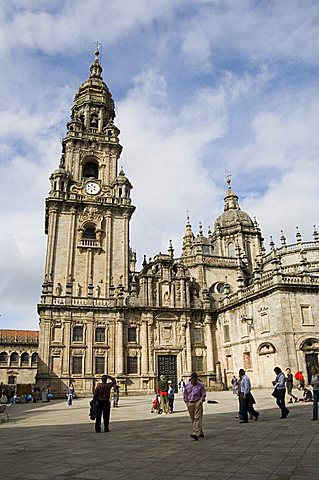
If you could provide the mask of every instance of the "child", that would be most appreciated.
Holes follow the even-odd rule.
[[[156,394],[156,395],[152,401],[152,407],[150,411],[151,413],[155,413],[160,414],[162,413],[162,409],[160,407],[160,401],[159,394]]]
[[[173,413],[174,399],[174,390],[172,386],[172,382],[170,380],[168,383],[168,391],[169,409],[169,413],[171,414]]]

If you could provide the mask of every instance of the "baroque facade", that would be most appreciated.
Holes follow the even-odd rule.
[[[0,383],[14,387],[18,384],[34,384],[36,378],[38,362],[38,343],[39,331],[20,330],[10,330],[0,329]]]
[[[38,312],[40,316],[40,329],[38,382],[41,386],[50,384],[53,391],[62,395],[71,379],[78,394],[90,395],[101,374],[106,373],[116,376],[123,392],[134,394],[154,392],[159,375],[165,373],[176,385],[179,378],[188,376],[194,370],[198,372],[208,389],[226,388],[233,374],[243,367],[249,371],[255,387],[271,385],[274,365],[306,370],[313,363],[318,363],[319,343],[319,237],[315,228],[313,242],[303,242],[298,231],[295,244],[287,245],[283,234],[279,249],[271,241],[270,252],[266,253],[259,225],[240,209],[238,198],[228,179],[224,211],[216,221],[213,230],[204,235],[202,227],[194,234],[188,217],[180,258],[175,258],[171,243],[166,254],[161,253],[144,262],[141,271],[136,271],[136,256],[130,245],[130,220],[135,209],[130,198],[132,185],[118,165],[122,148],[119,142],[119,129],[114,125],[115,109],[111,93],[101,77],[102,69],[97,50],[89,78],[80,87],[75,97],[65,137],[62,142],[62,153],[59,167],[50,177],[51,187],[46,203],[45,229],[48,236],[43,287]]]

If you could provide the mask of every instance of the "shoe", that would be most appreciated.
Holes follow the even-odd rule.
[[[248,423],[248,420],[241,420],[239,423],[241,424],[246,423]]]
[[[295,398],[294,402],[295,401],[296,404],[299,400],[298,398]]]
[[[101,429],[95,429],[96,433],[100,433],[101,431]]]
[[[104,429],[104,432],[110,432],[110,430],[111,429],[108,428]]]
[[[258,413],[260,412],[256,412],[255,419],[255,421],[257,421],[260,414]]]
[[[254,415],[250,415],[249,419],[252,420],[254,417]]]
[[[293,403],[292,399],[290,399],[288,403],[290,404]]]
[[[191,437],[195,440],[197,441],[198,440],[198,436],[194,434],[191,434],[190,437]]]
[[[238,414],[234,417],[236,418],[240,418],[240,415]]]
[[[203,433],[199,435],[199,438],[203,438],[205,435]]]
[[[310,420],[315,421],[319,420],[317,419],[319,418],[313,418]]]

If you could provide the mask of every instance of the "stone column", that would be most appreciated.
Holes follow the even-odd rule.
[[[147,375],[148,373],[148,323],[147,319],[143,319],[141,325],[140,335],[141,355],[141,374],[143,375]]]
[[[70,225],[68,235],[67,259],[67,265],[66,276],[67,282],[71,282],[73,277],[73,269],[74,261],[73,263],[74,256],[74,252],[75,238],[76,234],[75,229],[76,207],[71,207],[70,214]]]
[[[128,213],[124,213],[123,216],[123,232],[124,236],[123,241],[124,241],[123,248],[123,282],[124,288],[127,292],[128,288],[128,284],[129,264],[129,217]]]
[[[64,322],[63,338],[64,347],[63,351],[62,368],[62,374],[65,375],[70,375],[70,362],[71,354],[70,350],[71,330],[71,325],[70,320],[68,320]]]
[[[116,375],[123,375],[124,373],[124,335],[123,337],[124,329],[123,318],[118,317],[116,323],[115,347],[115,365]]]
[[[187,372],[185,373],[190,374],[192,371],[192,358],[191,339],[191,323],[188,319],[186,326],[186,354]]]
[[[93,319],[89,319],[87,323],[86,335],[86,343],[87,347],[86,351],[85,368],[84,375],[91,375],[93,374],[92,370],[93,360]]]
[[[148,321],[149,344],[149,351],[148,349],[149,357],[149,374],[153,376],[154,374],[155,376],[154,361],[154,339],[153,324],[153,320],[151,317]]]
[[[39,360],[40,358],[39,367],[39,373],[44,374],[49,373],[49,366],[50,368],[49,361],[50,361],[49,357],[51,338],[51,323],[49,318],[41,319],[40,328],[39,354]]]
[[[211,320],[210,315],[206,314],[205,323],[205,342],[207,349],[206,347],[207,363],[207,372],[208,374],[213,372],[214,370],[214,361],[213,342],[212,337]]]
[[[105,238],[106,246],[106,269],[107,289],[109,290],[110,285],[113,284],[112,277],[113,273],[112,272],[111,257],[112,259],[112,216],[109,210],[106,214],[106,240]]]
[[[57,211],[58,213],[57,207],[51,206],[49,209],[49,219],[48,238],[46,258],[45,269],[45,274],[48,279],[52,281],[53,280],[52,276],[53,272],[53,261],[55,245],[56,226],[57,220]]]

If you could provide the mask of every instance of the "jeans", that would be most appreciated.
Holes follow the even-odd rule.
[[[289,411],[285,405],[285,399],[286,389],[284,388],[282,389],[278,389],[278,394],[276,402],[278,406],[281,410],[281,414],[284,418],[288,415]]]
[[[313,390],[313,417],[314,419],[318,419],[318,408],[319,394],[319,390]]]

